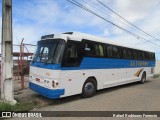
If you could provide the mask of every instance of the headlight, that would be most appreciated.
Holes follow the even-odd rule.
[[[54,80],[52,82],[52,87],[54,88],[58,86],[59,85],[58,81]]]
[[[48,80],[44,80],[44,86],[50,87],[50,81]]]

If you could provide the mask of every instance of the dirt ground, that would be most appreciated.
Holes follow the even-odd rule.
[[[21,91],[16,91],[15,94],[15,99],[18,101],[36,101],[40,106],[34,109],[33,111],[160,111],[160,78],[155,78],[157,79],[148,79],[145,84],[133,83],[116,87],[104,89],[97,92],[95,96],[91,98],[83,99],[78,95],[68,97],[56,100],[53,100],[45,98],[28,89],[28,88]],[[93,118],[87,117],[89,118],[71,117],[73,118],[67,117],[69,118],[65,118],[65,120],[72,120],[77,119],[79,120],[84,119],[89,120]],[[53,119],[60,120],[64,118],[57,117]],[[13,118],[12,119],[20,120],[23,118]],[[107,118],[94,118],[96,119],[100,119],[105,120]],[[50,118],[46,118],[44,119],[50,120],[54,118],[48,117]],[[33,118],[25,118],[28,120],[33,120]],[[149,120],[152,118],[144,118]],[[17,85],[21,85],[19,84],[17,83]],[[155,119],[157,118],[153,118],[151,119]],[[36,119],[35,117],[34,120]]]
[[[145,84],[133,83],[116,87],[104,89],[104,90],[97,91],[96,95],[95,96],[91,98],[83,99],[78,95],[68,97],[55,100],[48,99],[44,97],[39,95],[28,88],[28,77],[25,77],[25,79],[26,89],[20,91],[21,85],[19,80],[14,81],[15,83],[15,95],[15,99],[19,102],[29,102],[31,101],[35,103],[37,107],[36,107],[31,111],[160,111],[160,78],[152,79],[148,79]],[[67,116],[66,120],[75,119],[82,119],[78,117],[71,118]],[[57,117],[53,119],[60,120],[64,118]],[[23,118],[13,118],[12,119],[20,120]],[[91,118],[87,117],[89,118],[81,118],[83,119],[90,120]],[[54,118],[49,117],[51,118],[47,118],[45,119],[49,120]],[[25,118],[31,120],[34,118]],[[99,118],[102,119],[107,119],[105,118]]]
[[[29,89],[28,82],[29,84],[29,79],[27,75],[25,78],[25,89],[22,90],[21,87],[21,81],[19,80],[15,80],[14,83],[15,83],[14,88],[14,97],[16,101],[17,99],[17,102],[22,102],[27,103],[32,102],[36,105],[34,106],[41,107],[54,103],[53,102],[53,100],[49,99],[48,99],[44,97]]]
[[[119,100],[120,95],[121,97],[126,95],[131,96],[128,94],[134,95],[140,94],[141,95],[139,96],[144,96],[144,92],[151,93],[149,92],[154,92],[150,95],[155,95],[153,96],[154,98],[156,94],[155,93],[159,91],[157,90],[160,90],[160,78],[152,79],[147,80],[145,84],[133,83],[116,87],[104,89],[97,92],[97,95],[92,98],[84,99],[81,99],[80,95],[77,95],[60,99],[58,100],[54,100],[48,99],[40,95],[33,91],[28,88],[28,76],[26,76],[25,79],[25,89],[22,90],[21,87],[21,81],[19,80],[14,80],[14,98],[19,102],[23,102],[36,101],[41,102],[41,105],[39,106],[44,106],[49,104],[59,103],[59,102],[66,103],[68,100],[68,102],[78,100],[88,100],[90,99],[92,102],[95,98],[96,99],[100,98],[104,100],[104,95],[109,95],[113,96],[115,93],[115,98],[113,98],[114,100],[109,101],[112,102],[116,100],[117,99]],[[116,93],[123,90],[125,90],[126,89],[128,89],[127,90],[121,93]],[[125,101],[129,99],[131,97],[127,97],[126,99],[125,97]],[[111,110],[111,107],[110,107],[105,108]],[[128,90],[132,90],[129,93],[128,92]],[[89,108],[87,109],[85,106],[86,110],[90,110],[89,109]],[[155,91],[150,91],[153,89]],[[138,109],[136,110],[140,110],[142,109]],[[115,90],[117,92],[114,92]],[[150,99],[148,98],[147,98],[148,100]],[[64,107],[63,110],[65,110]],[[123,108],[120,109],[123,110]],[[160,108],[158,109],[159,111],[160,109]],[[123,104],[118,104],[121,105]],[[112,90],[113,92],[111,92]],[[150,97],[149,95],[148,97]],[[140,98],[142,97],[138,97]],[[142,105],[141,103],[140,105]],[[141,106],[140,108],[142,108]],[[135,110],[134,108],[133,110]],[[125,106],[125,103],[124,104]]]
[[[14,80],[14,98],[17,102],[26,103],[31,103],[31,102],[35,104],[35,106],[40,107],[45,106],[49,104],[52,104],[53,100],[48,99],[42,96],[41,96],[38,94],[29,89],[28,85],[29,81],[29,77],[27,76],[26,75],[24,81],[25,89],[22,89],[21,86],[21,80],[14,77],[13,82]],[[0,91],[1,93],[1,88]]]

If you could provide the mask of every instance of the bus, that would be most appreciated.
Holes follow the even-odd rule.
[[[138,49],[135,47],[129,47],[115,43],[110,40],[83,33],[75,32],[67,32],[65,33],[57,34],[53,34],[42,36],[40,42],[39,40],[37,44],[37,48],[35,52],[32,60],[30,64],[29,88],[34,91],[41,95],[51,99],[55,99],[78,94],[81,94],[81,96],[86,98],[91,97],[97,92],[95,91],[102,89],[120,85],[139,81],[140,83],[144,83],[148,77],[152,77],[154,73],[155,61],[155,53],[151,51],[147,51],[142,49]]]

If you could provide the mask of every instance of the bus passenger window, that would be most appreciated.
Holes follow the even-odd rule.
[[[120,53],[118,47],[110,45],[110,46],[107,47],[107,54],[109,58],[120,58]]]
[[[92,43],[86,43],[85,49],[87,57],[88,56],[94,56],[95,55],[95,51],[94,46]]]
[[[115,58],[119,58],[119,56],[120,58],[119,51],[118,47],[113,47],[113,57]]]
[[[127,59],[131,59],[131,50],[126,48],[123,48],[122,51],[122,58]]]
[[[63,64],[66,66],[76,66],[78,63],[78,58],[79,60],[78,55],[78,50],[76,49],[78,49],[76,45],[68,45],[67,50],[66,48],[65,54],[63,60]]]
[[[141,52],[139,50],[137,53],[137,59],[140,59],[138,60],[142,59]]]
[[[133,56],[135,60],[138,58],[138,55],[136,51],[133,51]]]
[[[99,55],[103,57],[104,55],[104,50],[102,45],[99,45],[100,54]]]
[[[112,50],[112,46],[108,46],[107,49],[107,51],[108,57],[112,57],[113,55]]]
[[[86,55],[88,56],[95,57],[104,57],[104,49],[102,45],[95,43],[87,43],[85,46]]]

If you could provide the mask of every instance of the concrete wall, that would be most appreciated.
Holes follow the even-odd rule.
[[[156,61],[155,74],[160,74],[160,60],[159,60],[157,61]]]

